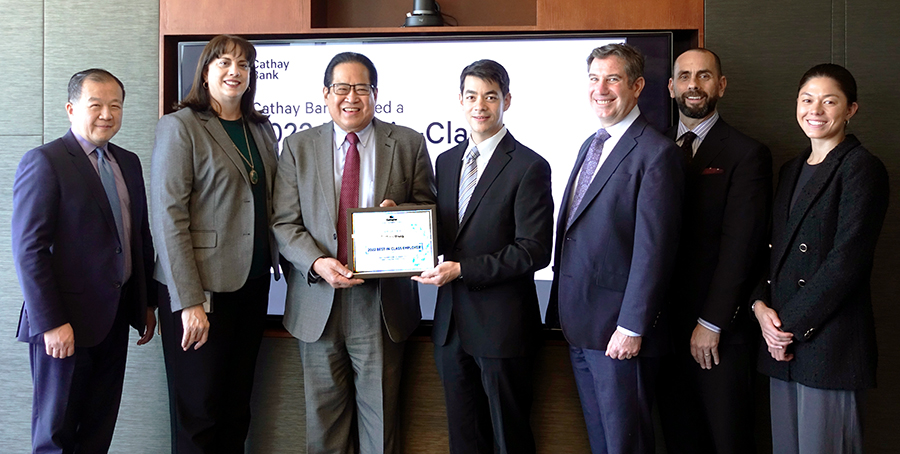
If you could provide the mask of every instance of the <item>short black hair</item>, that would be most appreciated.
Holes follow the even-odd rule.
[[[466,77],[471,76],[476,77],[483,80],[497,83],[500,87],[502,95],[505,96],[509,93],[509,87],[510,81],[508,73],[502,65],[495,61],[487,59],[481,59],[465,67],[460,76],[460,92],[463,93]]]
[[[74,104],[80,100],[83,86],[84,80],[89,80],[100,83],[104,82],[115,81],[120,87],[122,94],[122,100],[124,103],[125,91],[123,83],[115,76],[107,70],[96,68],[91,68],[75,73],[70,79],[68,86],[68,101]]]
[[[643,77],[644,67],[644,57],[640,51],[633,46],[623,43],[612,43],[594,49],[587,59],[588,71],[594,59],[604,59],[613,56],[620,58],[624,64],[624,69],[629,80],[629,85],[633,85],[637,79]]]
[[[798,88],[798,93],[802,88],[810,79],[818,77],[828,77],[835,81],[847,99],[849,105],[857,102],[857,85],[854,77],[847,69],[840,65],[829,63],[822,63],[811,68],[802,76]]]
[[[334,56],[329,63],[326,68],[324,76],[324,86],[329,89],[332,84],[334,68],[338,65],[344,63],[349,63],[353,62],[361,64],[366,67],[369,74],[369,82],[373,87],[377,88],[377,72],[374,65],[370,59],[364,55],[353,52],[343,52]]]

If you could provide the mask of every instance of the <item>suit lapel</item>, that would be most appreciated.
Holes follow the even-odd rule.
[[[62,139],[65,144],[74,166],[78,170],[89,189],[93,198],[98,205],[106,221],[112,232],[118,232],[116,227],[110,204],[97,171],[92,164],[89,158],[70,130]],[[108,146],[107,149],[112,148]]]
[[[337,201],[335,197],[334,164],[334,127],[333,122],[328,122],[326,126],[319,129],[319,133],[315,140],[314,144],[316,168],[316,172],[319,187],[330,217],[330,225],[337,226]]]
[[[250,184],[249,176],[242,159],[235,146],[217,117],[211,114],[204,112],[198,113],[202,123],[210,134],[226,155],[238,169],[246,183]]]
[[[573,214],[571,224],[574,224],[590,203],[600,192],[624,158],[630,153],[637,143],[636,139],[642,134],[643,130],[647,123],[640,115],[626,131],[600,167],[585,194],[579,206]],[[584,161],[580,157],[579,162]],[[607,149],[604,147],[604,153]]]
[[[447,237],[451,238],[455,236],[459,229],[458,208],[459,200],[458,202],[459,182],[461,173],[462,161],[462,157],[467,147],[468,142],[464,142],[445,152],[446,158],[441,160],[441,167],[436,173],[436,177],[438,185],[438,206],[441,211],[441,222],[447,224],[443,227],[448,232]]]
[[[396,141],[390,137],[390,130],[381,126],[381,124],[377,119],[373,119],[373,150],[375,156],[374,205],[378,206],[384,198],[386,193],[388,181],[390,178],[392,165],[394,157]]]
[[[729,135],[728,127],[720,117],[710,130],[700,145],[690,164],[689,168],[692,173],[698,173],[710,165],[711,161],[723,151]]]
[[[849,136],[834,149],[830,151],[824,160],[817,166],[808,182],[801,188],[792,188],[801,191],[791,210],[790,205],[794,191],[782,190],[783,196],[776,203],[774,218],[774,222],[784,222],[775,226],[784,225],[784,231],[787,235],[779,235],[777,239],[783,239],[783,243],[773,244],[773,249],[779,259],[779,267],[786,255],[788,247],[792,242],[803,220],[814,203],[828,186],[847,152],[859,144],[854,136]],[[808,148],[799,157],[790,163],[785,175],[789,185],[795,186],[802,168],[812,150]]]
[[[484,196],[493,183],[511,159],[510,155],[515,149],[515,141],[508,131],[505,137],[499,142],[476,185],[461,222],[458,231],[461,231]]]
[[[277,157],[269,147],[265,139],[266,133],[264,129],[265,122],[261,124],[252,122],[248,122],[248,129],[251,133],[256,144],[263,166],[263,170],[265,174],[267,186],[267,191],[269,194],[275,177],[274,173],[277,165]]]
[[[558,242],[567,228],[567,214],[569,210],[569,205],[571,202],[571,198],[573,187],[577,180],[577,176],[583,163],[593,137],[592,135],[583,143],[579,152],[563,193],[560,209],[558,214],[557,227],[557,233],[556,237]]]
[[[698,174],[709,165],[714,158],[724,150],[726,142],[730,134],[730,128],[720,116],[701,143],[688,168],[689,173]],[[665,135],[674,142],[677,142],[678,125],[669,128]]]

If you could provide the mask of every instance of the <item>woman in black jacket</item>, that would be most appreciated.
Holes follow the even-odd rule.
[[[770,397],[774,453],[862,453],[862,390],[874,387],[877,356],[870,286],[873,256],[888,204],[888,175],[881,161],[867,151],[855,136],[846,134],[846,127],[858,109],[856,82],[847,69],[830,63],[814,66],[801,78],[797,104],[797,121],[810,140],[810,147],[782,167],[774,201],[771,254],[768,276],[756,290],[752,309],[760,325],[764,339],[758,365],[759,370],[770,377]]]

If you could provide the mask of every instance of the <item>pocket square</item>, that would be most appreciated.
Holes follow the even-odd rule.
[[[724,173],[724,169],[720,168],[712,167],[707,167],[709,168],[704,168],[701,173],[701,175],[709,175],[720,174]]]

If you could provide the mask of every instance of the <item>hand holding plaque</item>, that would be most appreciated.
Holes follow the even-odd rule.
[[[417,275],[436,266],[437,262],[436,243],[436,214],[434,205],[418,205],[414,206],[349,209],[348,216],[349,265],[355,277],[365,278],[404,277]]]

